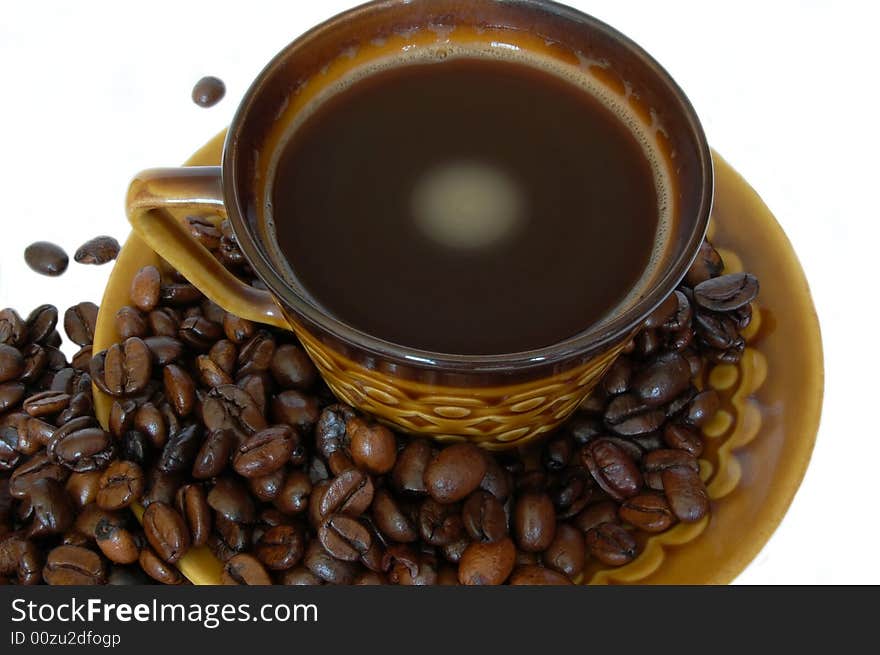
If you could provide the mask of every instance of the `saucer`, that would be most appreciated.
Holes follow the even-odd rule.
[[[640,557],[625,566],[610,569],[590,560],[581,581],[588,584],[726,584],[733,580],[759,552],[781,521],[805,473],[816,438],[823,396],[823,355],[818,321],[805,276],[790,242],[761,198],[718,154],[713,152],[716,188],[709,237],[724,259],[726,272],[746,270],[755,274],[761,282],[760,296],[754,305],[753,321],[744,335],[748,344],[741,363],[710,366],[698,385],[715,388],[723,400],[720,412],[704,429],[706,448],[700,463],[711,501],[711,514],[697,523],[679,524],[664,533],[643,537]],[[119,254],[101,304],[94,344],[95,353],[118,341],[114,318],[118,309],[127,304],[131,278],[143,265],[159,263],[159,257],[132,233]],[[177,564],[185,576],[195,584],[219,584],[221,566],[206,547],[193,549]],[[211,140],[185,163],[189,165],[218,165],[225,131]],[[112,399],[94,388],[96,413],[106,429]]]

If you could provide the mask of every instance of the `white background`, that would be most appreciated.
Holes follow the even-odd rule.
[[[826,354],[826,392],[822,426],[808,474],[785,520],[762,553],[737,581],[743,583],[880,583],[880,561],[876,556],[880,525],[873,482],[880,466],[880,434],[875,413],[878,401],[877,366],[876,310],[878,250],[878,164],[880,108],[877,66],[880,61],[875,3],[803,1],[673,2],[602,0],[568,2],[612,24],[646,48],[671,72],[693,101],[714,147],[756,187],[791,238],[808,276],[821,321]],[[71,254],[84,238],[107,232],[122,240],[128,232],[122,202],[130,176],[143,167],[177,164],[229,122],[237,102],[263,64],[300,32],[355,3],[343,0],[267,2],[44,2],[3,2],[0,8],[0,306],[15,306],[24,314],[37,304],[50,301],[63,309],[81,298],[98,302],[109,269],[75,265],[59,280],[38,276],[25,267],[21,252],[32,240],[47,239],[61,243]],[[199,109],[189,99],[193,83],[204,74],[218,75],[227,83],[227,97],[213,109]]]

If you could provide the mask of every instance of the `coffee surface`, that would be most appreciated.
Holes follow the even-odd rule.
[[[460,57],[437,63],[411,63],[372,73],[323,101],[290,137],[276,167],[269,196],[278,245],[297,280],[317,304],[351,326],[394,343],[436,352],[463,354],[497,354],[523,351],[553,344],[589,328],[622,301],[646,271],[657,236],[659,211],[655,174],[642,145],[624,123],[585,89],[537,67],[485,58]]]

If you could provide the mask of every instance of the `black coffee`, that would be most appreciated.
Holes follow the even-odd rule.
[[[301,285],[330,313],[360,330],[398,344],[444,353],[493,354],[523,351],[561,341],[588,328],[620,303],[645,273],[657,238],[659,213],[656,175],[644,148],[623,121],[583,87],[536,66],[477,57],[457,57],[438,63],[409,63],[369,74],[323,101],[293,133],[279,159],[270,196],[279,246]]]

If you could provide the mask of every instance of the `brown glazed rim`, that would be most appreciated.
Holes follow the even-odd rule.
[[[548,13],[590,31],[603,33],[630,51],[673,93],[696,146],[703,183],[697,220],[687,243],[652,290],[627,311],[597,328],[586,330],[566,340],[530,351],[493,355],[461,355],[433,352],[399,345],[365,333],[327,314],[292,289],[276,271],[257,243],[247,224],[239,201],[235,159],[240,154],[239,142],[240,132],[255,98],[279,66],[302,49],[319,33],[331,32],[340,24],[358,20],[361,16],[408,4],[410,0],[380,0],[364,4],[342,13],[311,29],[290,43],[267,64],[248,89],[232,121],[223,150],[222,172],[226,206],[233,229],[241,250],[259,277],[282,304],[292,308],[295,314],[355,348],[367,351],[379,357],[438,371],[466,373],[517,371],[540,366],[550,366],[610,346],[635,330],[660,303],[679,285],[695,258],[706,231],[712,204],[714,181],[710,150],[700,122],[693,107],[683,91],[665,69],[635,42],[603,22],[573,8],[548,0],[491,0],[501,7],[512,6],[532,11]]]

